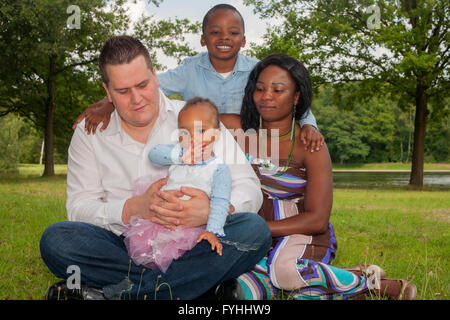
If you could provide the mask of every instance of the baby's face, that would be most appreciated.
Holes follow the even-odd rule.
[[[178,118],[179,138],[182,147],[186,148],[190,147],[194,148],[194,144],[197,146],[204,146],[213,142],[218,138],[219,132],[217,125],[217,120],[213,111],[206,105],[202,104],[199,104],[181,112]]]

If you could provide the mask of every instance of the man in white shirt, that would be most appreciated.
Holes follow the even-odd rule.
[[[228,216],[225,228],[226,236],[222,239],[223,247],[222,257],[216,254],[205,240],[173,262],[166,273],[136,265],[129,259],[122,235],[131,217],[139,215],[144,218],[168,227],[192,227],[206,224],[209,212],[209,197],[199,189],[183,188],[179,191],[159,191],[167,180],[161,179],[154,183],[141,196],[133,196],[133,185],[141,176],[165,177],[165,172],[151,164],[147,157],[150,150],[156,144],[173,142],[177,126],[177,114],[185,102],[168,100],[159,89],[159,83],[147,50],[138,40],[127,36],[119,36],[106,41],[99,58],[100,71],[108,98],[116,108],[107,129],[94,135],[88,135],[83,129],[85,123],[80,123],[74,133],[69,149],[67,181],[67,208],[69,221],[59,222],[48,227],[42,236],[40,244],[42,258],[52,272],[60,278],[67,279],[71,274],[66,273],[70,266],[78,267],[85,299],[89,287],[98,288],[97,293],[108,298],[140,299],[153,296],[157,290],[157,299],[190,299],[197,298],[216,284],[236,277],[253,267],[268,251],[271,241],[270,232],[265,221],[256,214],[262,202],[262,198],[259,181],[229,132],[222,126],[223,134],[216,145],[215,153],[225,159],[229,150],[237,159],[235,164],[228,163],[232,178],[231,202],[235,213]],[[59,282],[58,296],[62,287],[68,292],[66,283]],[[49,290],[47,298],[51,298],[56,290],[53,286],[53,293]],[[189,200],[178,199],[184,194],[190,196]],[[166,282],[169,286],[157,287]]]

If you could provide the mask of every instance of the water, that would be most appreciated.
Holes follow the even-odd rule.
[[[333,172],[334,186],[338,188],[390,188],[403,187],[408,185],[410,177],[410,172]],[[450,172],[438,173],[426,172],[424,175],[424,187],[433,190],[450,190]]]

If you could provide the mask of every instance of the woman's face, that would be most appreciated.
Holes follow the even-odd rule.
[[[257,109],[263,120],[268,121],[279,121],[288,118],[292,121],[293,106],[297,104],[301,92],[296,91],[294,80],[288,71],[275,65],[270,65],[261,72],[257,80],[253,98]]]

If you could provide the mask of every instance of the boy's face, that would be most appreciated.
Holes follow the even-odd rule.
[[[181,112],[180,113],[178,119],[178,126],[180,134],[180,143],[183,148],[194,147],[194,143],[199,146],[208,145],[217,139],[220,131],[217,126],[217,119],[214,112],[207,106],[200,104]]]
[[[235,11],[224,9],[218,9],[211,14],[205,27],[204,33],[201,38],[201,45],[206,46],[211,60],[227,60],[236,58],[237,55],[241,47],[244,47],[246,42],[244,34],[244,27],[240,17]]]

